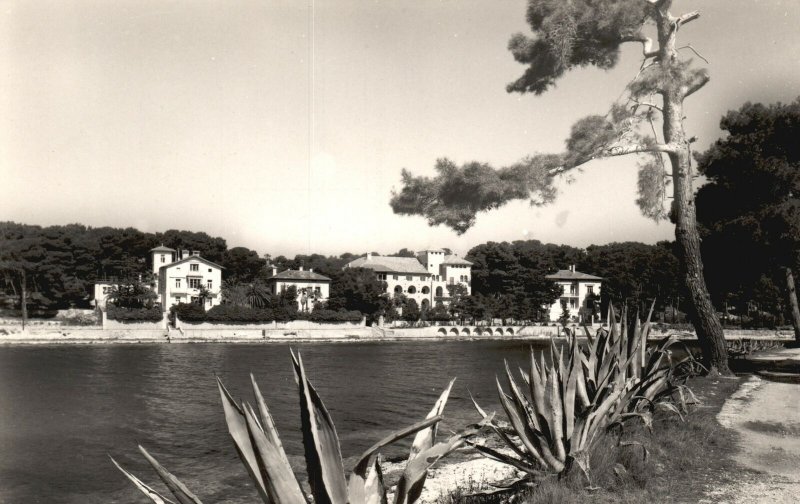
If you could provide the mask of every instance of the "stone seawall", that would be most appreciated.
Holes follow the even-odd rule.
[[[0,345],[33,344],[99,344],[122,343],[249,343],[326,342],[394,341],[526,340],[545,339],[558,335],[559,328],[551,326],[435,326],[420,328],[399,328],[371,327],[358,324],[330,327],[310,326],[307,322],[297,327],[286,325],[281,328],[270,327],[233,329],[229,328],[191,328],[187,325],[178,329],[169,328],[161,329],[143,328],[103,329],[97,326],[86,327],[82,326],[30,326],[24,331],[17,325],[0,325]],[[793,340],[793,331],[727,330],[726,339],[750,339]],[[679,336],[686,339],[695,339],[694,333],[684,332]],[[664,337],[668,333],[651,333],[653,339]]]

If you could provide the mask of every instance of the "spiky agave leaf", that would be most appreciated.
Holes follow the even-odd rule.
[[[248,472],[255,485],[256,489],[264,502],[270,502],[263,476],[251,439],[243,409],[238,405],[217,376],[217,382],[229,433],[234,441],[234,445],[241,460]]]
[[[308,477],[314,498],[315,504],[341,504],[347,502],[347,485],[345,479],[339,439],[331,417],[318,394],[307,378],[300,355],[291,352],[296,380],[299,388],[302,431]]]
[[[255,445],[257,449],[256,454],[260,463],[267,491],[273,504],[306,504],[305,496],[288,460],[273,419],[270,412],[252,373],[250,374],[251,383],[262,423],[247,421],[251,441],[258,441]],[[260,432],[254,430],[253,426],[257,426]],[[251,416],[256,419],[251,407]]]
[[[138,447],[140,451],[155,470],[164,483],[176,498],[179,504],[202,504],[202,502],[176,477],[168,471],[140,445]]]
[[[365,451],[360,457],[348,479],[348,493],[350,500],[350,504],[356,504],[382,502],[386,500],[385,489],[382,482],[382,475],[376,466],[379,456],[377,452],[380,448],[441,422],[442,416],[434,416],[423,420],[409,427],[391,433]]]
[[[112,462],[137,488],[155,504],[175,504],[174,502],[168,499],[146,484],[134,475],[122,467],[114,458],[108,455]]]

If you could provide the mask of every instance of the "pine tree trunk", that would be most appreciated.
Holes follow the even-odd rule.
[[[787,289],[787,295],[791,311],[791,318],[794,331],[795,341],[800,343],[800,309],[798,303],[792,269],[788,267],[785,269]]]
[[[686,136],[683,124],[683,102],[686,92],[685,83],[677,79],[670,79],[664,83],[660,93],[663,99],[663,131],[665,143],[675,147],[668,154],[671,162],[674,193],[672,216],[676,225],[675,231],[685,283],[690,295],[690,303],[693,310],[693,323],[703,355],[703,363],[710,374],[731,374],[723,330],[710,299],[704,278],[702,261],[700,253],[700,240],[696,222],[696,213],[692,183],[690,144]],[[679,64],[676,43],[677,26],[667,11],[671,2],[663,2],[657,25],[659,36],[659,63],[666,75],[673,74]]]

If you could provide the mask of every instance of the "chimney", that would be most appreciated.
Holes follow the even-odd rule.
[[[302,265],[300,266],[299,267],[299,271],[304,271],[304,267]]]
[[[371,260],[372,256],[372,253],[370,252],[369,251],[366,255],[366,260]]]
[[[310,268],[309,271],[311,273],[313,273],[313,268]]]
[[[277,267],[274,265],[272,265],[271,268],[271,276],[273,276],[277,275]]]
[[[573,263],[571,266],[570,264],[569,271],[570,271],[574,273],[575,271],[575,266]]]
[[[198,256],[198,257],[200,256],[200,252],[198,251],[192,251],[192,256]]]
[[[185,249],[183,249],[181,255],[181,259],[185,259],[189,257],[190,257],[190,251]]]

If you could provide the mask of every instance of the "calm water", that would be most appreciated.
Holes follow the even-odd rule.
[[[144,501],[107,458],[109,453],[151,485],[158,480],[135,449],[138,441],[207,502],[234,503],[258,501],[227,432],[214,379],[217,373],[235,396],[251,400],[248,372],[255,373],[294,466],[303,468],[298,403],[288,345],[168,345],[41,347],[0,348],[0,503],[140,503]],[[485,408],[499,410],[494,383],[494,374],[502,371],[502,359],[524,364],[529,347],[517,342],[390,343],[386,344],[298,344],[308,373],[336,422],[344,456],[351,459],[391,430],[408,425],[425,417],[450,377],[458,377],[446,409],[442,433],[477,420],[466,390],[470,390]],[[400,447],[384,455],[401,455]]]

